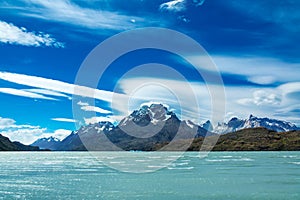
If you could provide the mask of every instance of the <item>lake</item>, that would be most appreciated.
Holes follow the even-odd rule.
[[[101,153],[91,152],[0,152],[0,199],[111,199],[184,199],[188,200],[195,199],[279,199],[300,199],[300,152],[212,152],[203,158],[199,157],[199,152],[187,152],[183,154],[166,152],[105,152]]]

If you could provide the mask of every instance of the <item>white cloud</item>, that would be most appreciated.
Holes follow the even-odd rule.
[[[114,125],[115,121],[115,120],[109,117],[95,117],[97,116],[89,118],[84,118],[85,124],[95,124],[95,123],[107,121],[113,123]]]
[[[186,1],[184,0],[175,0],[171,1],[161,4],[159,8],[162,11],[179,12],[185,11],[186,9]]]
[[[105,114],[111,114],[112,112],[108,110],[106,110],[102,108],[96,106],[92,106],[88,104],[90,103],[80,101],[76,104],[79,105],[80,105],[81,110],[95,112]]]
[[[4,118],[0,117],[0,129],[4,129],[2,128],[8,127],[15,124],[15,120],[8,118]]]
[[[43,95],[38,94],[30,92],[17,89],[11,88],[0,88],[0,93],[4,93],[13,95],[18,96],[26,97],[31,98],[37,99],[54,100],[58,100],[50,97],[47,97]]]
[[[71,131],[70,130],[60,129],[56,130],[52,133],[46,130],[48,129],[44,128],[43,128],[39,126],[35,126],[26,124],[16,124],[16,120],[9,118],[4,118],[0,117],[0,134],[7,137],[12,141],[17,141],[27,145],[31,144],[35,141],[40,138],[53,136],[62,139],[71,133]]]
[[[258,75],[254,76],[251,76],[247,79],[251,82],[263,85],[273,84],[272,83],[276,82],[276,78],[273,76],[269,76],[265,75],[263,76]]]
[[[77,104],[77,105],[84,106],[88,106],[90,105],[86,102],[79,101]]]
[[[55,121],[64,122],[68,122],[73,123],[78,122],[74,119],[64,118],[52,118],[51,120]]]
[[[282,93],[287,94],[289,93],[300,92],[300,82],[292,82],[284,84],[283,84],[278,87],[278,89],[282,91]]]
[[[52,137],[50,136],[60,139],[58,140],[62,140],[64,139],[69,135],[70,135],[72,131],[71,130],[61,129],[57,129],[59,130],[55,130],[54,133],[46,133],[42,135],[43,136],[39,138],[41,138],[46,137],[44,138]]]
[[[18,8],[18,14],[24,16],[37,18],[45,20],[50,21],[60,22],[83,27],[84,28],[100,29],[123,30],[131,29],[136,27],[136,23],[143,23],[148,22],[141,17],[124,15],[117,12],[109,11],[101,9],[98,4],[92,7],[94,8],[88,8],[81,5],[77,4],[73,1],[67,0],[20,0],[22,6],[18,7],[15,5],[3,5],[3,7],[7,7],[7,9],[13,8],[13,11]],[[132,19],[135,19],[135,23],[132,24]]]
[[[126,99],[126,95],[115,93],[108,91],[96,89],[88,87],[75,85],[61,81],[50,79],[40,77],[21,74],[5,72],[0,72],[0,79],[10,82],[22,85],[38,88],[54,91],[67,94],[93,98],[108,102],[111,102],[113,97],[121,99]],[[49,97],[45,97],[45,96],[27,92],[29,96],[29,95],[46,99],[54,99]],[[20,93],[19,90],[13,89],[14,93]],[[26,92],[21,90],[23,95]]]
[[[89,106],[90,105],[86,106],[82,106],[81,109],[85,111],[89,111],[105,114],[111,114],[111,111],[106,110],[99,107],[93,106]]]
[[[45,128],[25,129],[27,128],[16,129],[18,128],[8,128],[8,129],[1,131],[0,130],[0,134],[1,134],[7,137],[12,141],[18,141],[24,144],[26,144],[28,145],[32,143],[36,140],[41,137],[43,137],[44,133],[47,129]]]
[[[20,125],[16,124],[15,120],[8,118],[4,118],[0,117],[0,134],[9,138],[10,140],[15,141],[19,141],[25,144],[29,144],[32,142],[44,133],[47,130],[44,128],[42,128],[38,126],[24,125]]]
[[[0,21],[0,42],[10,44],[28,46],[40,47],[41,46],[51,46],[59,48],[63,48],[65,44],[55,41],[57,40],[53,38],[48,34],[47,34],[40,32],[39,33],[31,32],[27,31],[27,29],[23,27],[18,27],[11,23],[3,22],[5,21]]]
[[[281,102],[281,96],[275,93],[277,91],[268,90],[264,89],[266,90],[255,90],[253,93],[253,98],[245,98],[237,100],[238,103],[244,105],[254,104],[258,106],[266,106],[279,105]]]

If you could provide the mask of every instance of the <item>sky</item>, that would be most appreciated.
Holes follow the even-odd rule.
[[[233,0],[229,1],[217,0],[101,0],[2,0],[0,5],[0,133],[13,140],[29,144],[39,138],[53,136],[62,139],[82,125],[103,121],[117,122],[145,102],[159,102],[165,104],[183,119],[189,119],[198,124],[212,118],[212,104],[224,104],[225,108],[222,120],[226,121],[232,117],[247,118],[251,115],[280,119],[300,125],[300,45],[300,2],[291,0],[283,1],[264,0],[256,2],[248,0]],[[121,55],[108,66],[95,86],[83,83],[79,85],[77,80],[83,62],[94,48],[115,35],[151,27],[167,28],[184,34],[199,43],[206,51],[212,61],[218,70],[213,72],[221,76],[222,82],[208,84],[192,63],[203,63],[203,58],[197,54],[191,54],[183,58],[173,52],[164,51],[160,49],[142,49]],[[225,99],[213,96],[209,85],[217,85],[225,90]],[[131,43],[126,40],[107,48],[108,52],[116,50]],[[90,70],[85,79],[90,81],[96,73]],[[170,36],[169,42],[179,43],[176,39]],[[105,62],[100,53],[98,63]],[[200,71],[208,73],[206,69],[200,67]],[[157,43],[164,43],[163,39],[158,39]],[[80,118],[75,112],[80,112]]]

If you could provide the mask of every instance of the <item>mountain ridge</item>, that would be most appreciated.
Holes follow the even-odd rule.
[[[262,127],[278,132],[284,132],[296,130],[300,130],[300,128],[296,126],[296,125],[289,122],[276,119],[266,118],[268,117],[261,118],[254,116],[251,114],[248,119],[240,119],[236,117],[231,118],[227,123],[217,123],[219,124],[215,127],[214,127],[212,132],[220,134],[224,134],[237,131],[240,130],[250,128],[255,128]]]
[[[149,105],[142,105],[139,110],[134,110],[130,115],[122,119],[119,124],[115,126],[109,122],[101,122],[84,126],[71,134],[54,146],[46,146],[52,150],[67,151],[79,151],[94,150],[98,151],[107,150],[146,150],[148,151],[155,150],[157,145],[168,143],[174,139],[181,140],[196,138],[202,138],[206,136],[213,136],[217,134],[213,133],[215,129],[209,120],[202,125],[198,125],[188,120],[180,120],[174,112],[170,111],[164,106],[161,104],[153,104]],[[299,128],[292,124],[287,122],[266,118],[259,118],[252,115],[247,119],[243,120],[237,118],[233,118],[223,125],[228,132],[216,132],[219,134],[227,134],[249,128],[258,128],[262,125],[268,125],[270,128],[272,123],[286,126],[286,127],[278,130],[278,126],[272,127],[276,130],[290,131],[290,129],[300,130]],[[111,142],[115,145],[112,149]],[[175,136],[179,134],[179,138]]]

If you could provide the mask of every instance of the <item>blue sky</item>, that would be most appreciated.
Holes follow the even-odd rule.
[[[52,135],[62,138],[76,128],[73,117],[72,104],[76,104],[82,112],[86,114],[81,124],[104,120],[118,121],[143,102],[134,100],[124,104],[122,108],[114,107],[108,98],[115,93],[129,96],[135,88],[144,84],[156,82],[170,84],[179,95],[188,96],[181,80],[167,78],[165,73],[132,77],[123,75],[136,66],[148,63],[159,63],[173,67],[184,76],[196,93],[200,106],[201,114],[194,112],[194,105],[188,100],[179,107],[171,93],[149,84],[134,93],[144,97],[143,101],[159,101],[168,105],[176,112],[182,109],[186,111],[181,117],[200,123],[211,117],[211,101],[203,79],[195,73],[191,64],[171,53],[154,50],[148,50],[132,52],[117,59],[106,71],[97,88],[95,106],[90,103],[90,98],[82,94],[74,94],[73,88],[78,70],[89,52],[100,43],[113,35],[138,28],[159,27],[167,28],[181,32],[194,39],[206,49],[220,71],[224,83],[226,98],[226,112],[224,121],[234,116],[245,118],[252,114],[262,117],[268,117],[286,120],[300,125],[300,80],[299,76],[300,72],[300,12],[300,2],[290,0],[284,1],[265,0],[257,2],[246,0],[239,1],[205,0],[154,0],[99,0],[95,1],[45,0],[5,0],[0,2],[0,133],[11,138],[28,144],[37,138]],[[198,62],[199,57],[192,56],[188,58]],[[75,103],[76,96],[85,96]]]

